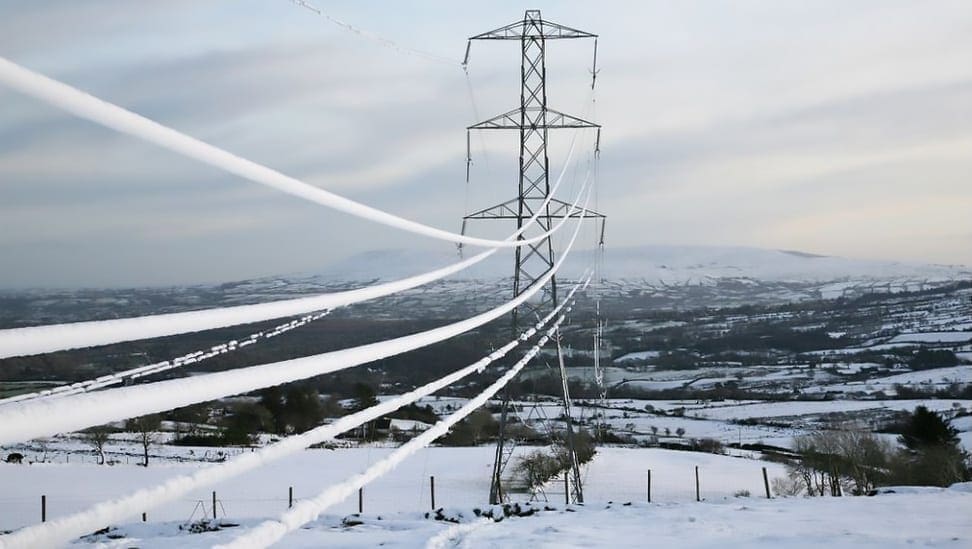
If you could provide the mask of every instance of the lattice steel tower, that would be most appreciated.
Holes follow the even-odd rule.
[[[519,107],[468,127],[466,131],[479,130],[515,130],[519,132],[519,173],[517,197],[503,203],[469,214],[463,218],[462,232],[470,220],[515,220],[518,229],[542,208],[534,225],[518,237],[523,240],[549,231],[554,221],[570,212],[571,204],[555,198],[543,205],[550,192],[548,145],[548,129],[585,128],[600,129],[598,124],[551,109],[547,106],[545,53],[548,40],[590,38],[595,39],[594,58],[596,66],[596,35],[544,20],[539,10],[527,10],[522,20],[470,38],[463,66],[467,64],[472,40],[517,40],[521,47],[521,82]],[[536,242],[516,248],[513,293],[515,298],[547,273],[556,264],[552,242],[549,236]],[[557,302],[556,278],[552,278],[542,293],[539,302],[525,303],[512,313],[515,330],[518,314],[525,314],[530,323],[535,316],[544,316]],[[504,428],[507,404],[505,400],[490,494],[490,503],[498,503],[502,498],[500,476],[510,455],[504,448]],[[600,218],[603,226],[604,216],[589,210],[572,212],[571,217]],[[467,175],[469,158],[467,153]]]

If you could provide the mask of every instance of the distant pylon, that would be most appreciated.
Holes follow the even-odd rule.
[[[519,40],[521,47],[521,81],[520,104],[518,108],[469,126],[466,130],[519,130],[519,173],[517,197],[503,203],[464,216],[462,226],[463,234],[470,219],[515,220],[518,230],[536,213],[540,212],[534,225],[517,238],[523,240],[550,230],[554,220],[571,212],[571,204],[553,197],[543,205],[550,192],[547,145],[549,129],[584,128],[601,129],[598,124],[551,109],[547,107],[545,53],[547,40],[586,38],[595,38],[595,61],[597,35],[543,20],[539,10],[527,10],[522,20],[469,38],[463,66],[468,65],[471,40]],[[518,296],[552,269],[555,262],[552,240],[549,236],[534,243],[516,248],[512,295]],[[509,409],[508,396],[504,396],[499,433],[490,491],[490,503],[501,503],[503,495],[500,477],[512,452],[505,445],[507,433],[506,419]],[[537,302],[524,304],[513,311],[513,325],[516,330],[518,316],[524,314],[529,319],[543,316],[557,304],[557,284],[554,276]],[[603,227],[605,216],[590,210],[572,212],[571,216],[600,219]]]

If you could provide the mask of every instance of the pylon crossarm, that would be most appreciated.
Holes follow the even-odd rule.
[[[498,205],[483,209],[465,216],[462,220],[479,219],[500,219],[517,218],[517,211],[515,207],[519,200],[515,198]]]
[[[553,109],[547,108],[547,123],[546,127],[551,128],[601,128],[601,125],[570,115],[557,111]]]
[[[518,203],[518,199],[511,199],[509,201],[475,212],[463,217],[463,221],[482,219],[518,219],[519,216],[515,207]],[[573,209],[574,205],[552,197],[550,200],[550,210],[548,215],[544,215],[538,216],[538,220],[545,219],[549,222],[550,219],[561,218]],[[589,209],[579,208],[570,213],[570,218],[578,218],[582,217],[587,218],[606,219],[605,215]]]
[[[537,14],[536,18],[530,18],[529,11],[524,19],[487,32],[470,37],[469,40],[509,40],[527,38],[562,39],[597,38],[598,35],[569,27],[550,21],[544,20]]]
[[[521,115],[525,112],[520,109],[514,109],[468,127],[467,130],[518,129],[543,129],[600,128],[600,125],[550,108],[546,108],[546,121],[542,122],[542,117],[535,116],[540,112],[540,107],[526,107],[524,119],[531,120],[541,120],[537,122],[532,122],[525,125],[521,124]]]
[[[573,209],[573,205],[555,198],[551,198],[550,203],[551,207],[550,214],[551,217],[560,217],[566,214],[564,212],[569,212]],[[586,208],[574,210],[570,216],[571,218],[578,217],[603,219],[607,217],[605,215]]]

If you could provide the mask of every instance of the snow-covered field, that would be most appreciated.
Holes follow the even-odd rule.
[[[332,450],[309,450],[265,466],[254,472],[190,494],[184,499],[147,511],[152,521],[187,520],[195,513],[196,519],[203,516],[198,506],[201,501],[210,509],[211,491],[215,490],[220,504],[219,513],[236,518],[271,516],[287,507],[289,486],[294,488],[295,498],[307,497],[364,469],[388,455],[394,448],[363,447]],[[146,468],[132,465],[100,466],[88,463],[13,465],[0,462],[0,486],[5,487],[0,499],[0,530],[10,530],[39,520],[41,494],[47,495],[48,518],[53,519],[85,508],[97,502],[122,496],[133,491],[197,469],[201,464],[156,462]],[[475,505],[487,499],[493,454],[492,447],[434,448],[423,450],[400,466],[395,472],[369,485],[365,491],[365,510],[376,512],[426,510],[429,506],[429,475],[436,475],[437,504],[442,505]],[[331,510],[336,513],[351,513],[357,511],[357,501],[349,500]]]
[[[650,504],[639,502],[590,503],[584,506],[542,505],[539,513],[528,517],[512,517],[499,522],[477,518],[471,508],[454,508],[443,510],[448,519],[461,517],[458,523],[429,519],[419,512],[378,515],[369,512],[346,523],[341,516],[327,514],[285,538],[280,546],[291,548],[348,547],[437,548],[516,547],[556,548],[565,547],[671,547],[709,549],[722,547],[766,549],[793,548],[898,548],[923,547],[966,548],[972,541],[972,526],[966,515],[972,495],[958,488],[888,494],[867,498],[760,499],[753,497],[721,502]],[[239,527],[202,534],[187,534],[175,524],[130,524],[111,532],[121,539],[95,538],[107,547],[129,547],[135,545],[143,549],[208,547],[230,541],[254,521],[242,521]]]
[[[924,406],[933,411],[940,412],[950,410],[956,406],[967,408],[972,407],[972,400],[945,400],[924,399],[918,400],[859,401],[855,400],[823,401],[764,402],[707,408],[696,408],[685,412],[698,417],[723,420],[755,418],[789,417],[869,410],[884,410],[911,411],[919,405]]]
[[[779,465],[710,454],[653,449],[602,448],[584,474],[592,500],[629,500],[644,497],[646,470],[653,469],[655,501],[688,501],[694,498],[694,466],[703,468],[703,498],[724,498],[741,489],[761,490],[761,466],[767,466],[782,475]],[[15,465],[0,463],[0,483],[5,489],[0,501],[0,530],[10,530],[39,520],[41,494],[46,495],[50,520],[204,466],[200,464],[158,462],[146,468],[132,465],[101,466],[85,463]],[[307,497],[368,467],[390,453],[392,448],[362,447],[331,450],[309,450],[264,467],[256,472],[193,493],[182,500],[147,511],[152,520],[187,520],[193,515],[202,518],[201,503],[210,506],[211,490],[216,490],[220,513],[236,519],[271,515],[287,507],[288,487],[294,487],[295,498]],[[494,450],[492,446],[453,448],[428,448],[365,489],[365,510],[378,513],[428,510],[430,503],[429,476],[435,476],[437,506],[464,507],[480,505],[487,499]],[[357,501],[346,501],[330,511],[337,513],[356,513]],[[548,490],[551,500],[562,501],[563,487],[555,483]],[[534,447],[518,446],[516,456],[531,451]],[[529,499],[526,493],[513,499]]]
[[[765,499],[760,467],[768,466],[770,478],[782,475],[782,466],[766,462],[716,455],[653,449],[602,448],[584,472],[586,506],[564,506],[557,481],[548,486],[549,503],[539,503],[540,512],[531,517],[513,517],[497,522],[476,518],[473,508],[485,509],[492,447],[428,449],[364,490],[364,515],[355,518],[357,498],[343,502],[306,527],[286,537],[280,545],[287,547],[498,547],[515,546],[560,547],[631,547],[651,545],[686,547],[807,547],[824,543],[837,547],[968,547],[972,540],[972,521],[968,520],[972,491],[968,485],[948,489],[908,488],[875,497]],[[202,534],[191,534],[178,528],[190,519],[201,519],[203,502],[209,511],[210,491],[149,512],[145,525],[136,518],[105,535],[79,540],[78,544],[103,543],[102,547],[207,547],[230,540],[262,518],[273,518],[287,507],[287,487],[293,485],[298,499],[339,480],[387,454],[384,448],[307,451],[233,482],[216,486],[219,516],[239,526]],[[196,465],[103,467],[76,464],[20,466],[1,464],[0,483],[6,491],[0,499],[0,529],[16,528],[39,520],[39,494],[47,493],[49,519],[178,473]],[[428,475],[436,476],[436,506],[459,523],[431,520]],[[695,503],[695,466],[699,466],[702,503]],[[647,469],[652,471],[652,504],[646,504]],[[514,500],[526,501],[526,494],[514,496]]]

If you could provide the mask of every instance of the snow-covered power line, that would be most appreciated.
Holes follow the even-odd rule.
[[[440,62],[460,68],[463,66],[461,62],[456,60],[407,46],[402,45],[394,41],[341,20],[331,15],[320,8],[304,0],[289,0],[294,4],[301,7],[322,17],[328,21],[344,29],[357,35],[374,41],[385,47],[404,54],[415,55],[428,60]]]
[[[0,399],[0,405],[40,398],[56,398],[90,391],[159,373],[198,363],[207,359],[244,348],[266,339],[273,338],[326,316],[331,310],[327,310],[302,317],[277,326],[269,330],[256,332],[244,338],[237,338],[209,348],[188,353],[170,360],[165,360],[88,380],[59,386],[51,389]]]
[[[415,334],[302,358],[179,379],[76,395],[53,400],[41,399],[0,407],[0,444],[21,441],[68,431],[72,431],[123,419],[168,410],[308,378],[337,371],[410,351],[440,342],[483,325],[511,311],[535,295],[550,281],[566,259],[580,231],[590,194],[588,189],[585,204],[570,240],[556,264],[522,293],[504,304],[464,320]]]
[[[280,540],[288,533],[315,519],[327,508],[345,499],[360,488],[390,471],[411,455],[447,433],[450,428],[483,405],[516,376],[552,336],[571,309],[568,307],[565,312],[526,355],[492,384],[458,410],[398,448],[385,458],[371,466],[367,470],[325,490],[314,498],[302,500],[280,516],[278,520],[265,521],[256,527],[243,533],[229,544],[217,547],[238,549],[266,547]]]
[[[194,332],[304,314],[309,312],[340,307],[389,295],[436,281],[466,269],[494,254],[499,249],[495,248],[445,267],[398,280],[347,291],[266,303],[129,318],[61,324],[0,330],[0,358],[36,354]],[[570,208],[547,233],[556,233],[578,210],[578,204],[591,184],[589,171]],[[506,238],[511,240],[516,238],[535,223],[542,206],[533,217],[519,229]],[[563,172],[555,185],[554,191],[562,180]]]
[[[314,444],[323,442],[443,389],[476,372],[480,372],[492,362],[501,358],[518,345],[530,339],[569,303],[578,288],[585,289],[591,278],[587,275],[583,284],[576,285],[562,303],[520,336],[476,362],[430,383],[361,411],[340,418],[330,424],[317,427],[298,435],[294,435],[253,452],[241,454],[225,462],[209,466],[192,473],[171,478],[159,485],[139,490],[127,496],[115,500],[104,502],[72,515],[25,528],[0,538],[0,547],[35,547],[62,544],[78,536],[147,511],[157,506],[184,496],[193,490],[205,487],[249,471],[302,450]]]
[[[523,239],[501,240],[472,237],[422,224],[358,202],[301,181],[270,168],[248,160],[81,91],[68,85],[22,67],[0,56],[0,81],[12,88],[81,117],[115,130],[144,140],[249,180],[357,217],[415,234],[465,245],[498,248],[514,248],[535,243],[547,238],[549,233]]]

